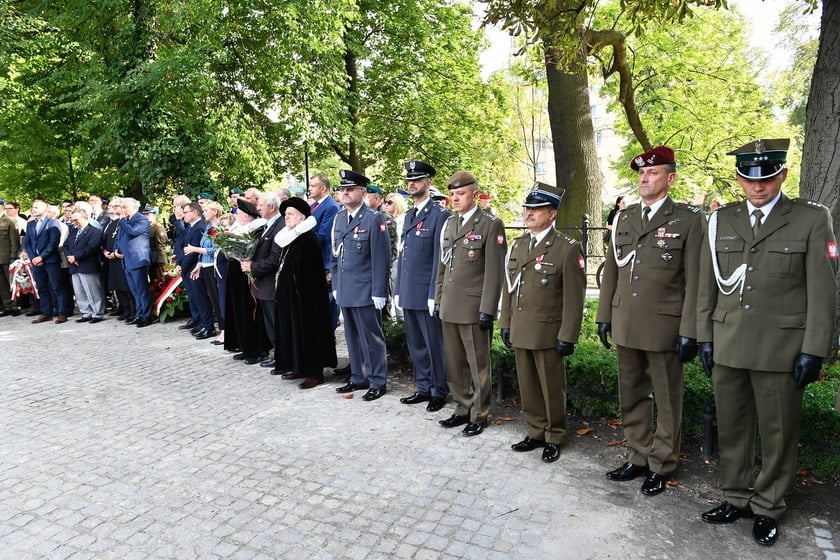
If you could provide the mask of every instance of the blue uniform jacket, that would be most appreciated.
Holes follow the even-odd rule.
[[[101,268],[99,254],[102,238],[102,230],[98,228],[90,223],[81,232],[77,238],[77,233],[80,230],[74,226],[70,226],[69,235],[64,247],[64,252],[66,257],[73,256],[78,264],[68,264],[69,273],[93,274],[99,272]]]
[[[342,210],[337,214],[333,224],[332,241],[332,261],[331,270],[334,289],[337,293],[336,302],[341,307],[362,307],[373,304],[372,297],[387,298],[390,263],[390,241],[384,217],[362,204],[353,220],[348,224],[348,210]]]
[[[440,232],[451,213],[430,199],[419,213],[415,214],[413,210],[409,210],[404,221],[402,236],[402,249],[398,257],[398,265],[395,292],[400,298],[400,306],[404,309],[423,310],[427,309],[427,301],[435,299],[435,282],[439,263],[440,245]]]
[[[24,238],[24,249],[31,260],[38,256],[42,258],[44,262],[53,264],[60,263],[60,255],[58,249],[60,238],[60,231],[58,227],[53,227],[56,225],[55,221],[49,218],[44,218],[42,227],[42,231],[38,235],[36,223],[34,221],[27,223],[27,233]]]

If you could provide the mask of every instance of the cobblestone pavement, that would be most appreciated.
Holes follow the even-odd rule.
[[[637,483],[614,484],[605,480],[604,472],[620,463],[594,460],[573,436],[556,464],[542,464],[538,451],[519,455],[508,448],[525,434],[521,420],[490,426],[482,435],[469,439],[436,423],[451,413],[451,404],[435,415],[397,402],[411,391],[405,377],[390,384],[387,396],[371,403],[336,395],[337,378],[306,392],[256,366],[245,366],[206,341],[197,342],[170,323],[139,330],[111,319],[99,324],[32,325],[26,317],[0,319],[0,347],[4,356],[0,400],[0,558],[115,558],[355,559],[662,558],[836,558],[837,523],[801,514],[782,525],[782,539],[768,550],[751,542],[749,521],[729,527],[710,527],[698,519],[708,502],[676,488],[652,499],[640,495]]]

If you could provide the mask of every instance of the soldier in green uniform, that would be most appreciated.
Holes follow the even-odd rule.
[[[559,447],[566,435],[566,385],[564,357],[572,354],[580,333],[586,285],[585,262],[581,245],[573,239],[558,232],[553,226],[564,191],[539,182],[527,195],[523,208],[524,222],[529,232],[513,241],[506,257],[506,281],[503,287],[500,321],[502,339],[507,347],[514,347],[523,414],[528,425],[528,434],[525,439],[511,446],[514,451],[523,452],[543,448],[542,461],[554,463],[560,456]]]
[[[619,393],[623,427],[629,450],[628,460],[621,467],[607,473],[607,478],[614,481],[626,481],[645,476],[640,492],[650,497],[666,489],[668,476],[677,468],[680,445],[683,390],[683,364],[696,356],[696,310],[699,258],[705,220],[698,208],[673,201],[667,194],[676,179],[676,165],[673,149],[660,146],[632,159],[630,167],[639,174],[640,204],[629,205],[617,214],[613,222],[612,238],[606,259],[596,319],[600,338],[605,347],[611,348],[607,336],[611,334],[617,347]],[[656,428],[654,432],[653,400],[656,404]]]
[[[455,413],[449,418],[439,422],[443,427],[451,428],[466,424],[463,433],[468,436],[481,434],[487,424],[491,397],[490,345],[494,320],[497,312],[503,279],[503,266],[506,247],[504,225],[501,220],[483,211],[477,206],[478,186],[476,178],[469,172],[459,171],[450,178],[448,184],[455,213],[445,223],[441,232],[440,259],[436,278],[435,309],[442,322],[447,383],[456,403]]]
[[[736,178],[747,199],[726,205],[711,215],[701,259],[697,330],[701,357],[706,374],[712,375],[717,412],[722,483],[725,502],[701,516],[704,521],[715,524],[731,523],[742,517],[755,517],[752,536],[759,544],[772,545],[779,536],[777,522],[786,509],[784,495],[792,486],[795,476],[804,386],[818,378],[823,358],[828,355],[834,318],[835,276],[837,269],[837,247],[828,210],[820,204],[802,199],[790,199],[780,191],[788,172],[785,166],[789,139],[754,140],[728,154],[736,156]],[[753,482],[756,420],[761,440],[761,470]]]

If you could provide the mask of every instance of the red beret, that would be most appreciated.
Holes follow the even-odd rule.
[[[637,172],[640,168],[675,163],[674,150],[665,146],[658,146],[650,150],[633,158],[630,164],[631,169]]]
[[[479,199],[484,200],[490,200],[490,195],[486,193],[482,193],[479,195]]]

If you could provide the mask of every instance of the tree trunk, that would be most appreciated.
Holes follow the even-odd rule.
[[[803,197],[818,201],[828,207],[831,213],[835,236],[840,232],[840,146],[836,141],[840,135],[840,98],[837,94],[840,89],[840,74],[837,70],[840,66],[840,0],[823,0],[819,48],[806,109],[805,138],[800,179],[800,193]],[[837,358],[837,342],[840,331],[840,290],[838,292],[831,358]]]
[[[601,225],[603,177],[598,167],[594,130],[591,115],[588,80],[582,55],[571,71],[559,70],[548,55],[546,61],[548,96],[548,112],[553,144],[557,186],[567,190],[558,212],[557,223],[558,227],[580,226],[583,214],[587,214],[593,225]],[[599,235],[593,235],[588,248],[589,254],[601,254],[603,249]],[[580,233],[563,230],[568,234],[580,239]]]

